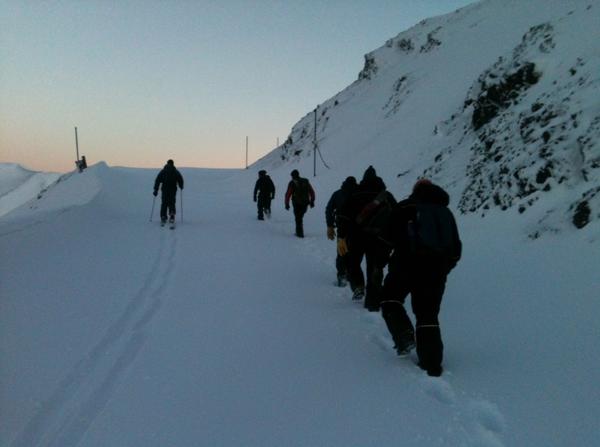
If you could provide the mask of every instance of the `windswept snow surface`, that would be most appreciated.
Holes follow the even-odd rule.
[[[16,164],[0,164],[0,217],[5,215],[42,194],[46,189],[60,178],[60,174],[52,173],[36,172],[30,171]]]
[[[282,208],[288,169],[272,172],[277,188],[272,220],[259,223],[251,196],[257,171],[182,170],[187,186],[178,200],[180,223],[175,231],[158,226],[158,199],[151,223],[153,170],[110,168],[102,163],[64,181],[61,194],[94,197],[86,203],[50,211],[42,203],[60,198],[42,197],[39,209],[24,208],[0,219],[0,421],[0,445],[5,446],[339,446],[591,446],[600,444],[599,424],[598,277],[599,243],[589,228],[531,241],[511,221],[515,216],[503,213],[480,219],[458,217],[464,244],[464,259],[449,278],[441,315],[445,349],[445,375],[431,379],[414,366],[414,358],[397,358],[380,315],[368,312],[351,299],[350,289],[334,287],[334,244],[325,238],[324,206],[345,175],[339,172],[311,179],[317,193],[317,206],[306,214],[306,239],[293,237],[293,215]],[[398,185],[390,181],[392,193],[402,197]]]

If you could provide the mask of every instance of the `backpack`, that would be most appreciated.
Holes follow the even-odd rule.
[[[300,178],[296,181],[292,181],[294,182],[294,186],[292,194],[292,200],[296,203],[306,205],[310,203],[310,189],[308,180],[304,178]]]
[[[413,254],[451,259],[455,258],[458,252],[456,237],[456,224],[453,216],[451,212],[447,207],[434,204],[424,203],[417,203],[415,206],[415,215],[414,219],[409,220],[407,230],[410,249]]]
[[[389,199],[389,195],[386,190],[382,190],[374,199],[365,206],[356,217],[355,220],[358,225],[365,233],[376,236],[380,236],[384,231],[389,222],[394,204]]]
[[[271,197],[275,190],[274,184],[269,176],[265,176],[258,179],[255,187],[255,191],[258,190],[260,196],[267,197]]]
[[[273,195],[275,191],[275,187],[273,182],[271,178],[268,175],[267,178],[267,185],[265,189],[267,190],[268,194]]]

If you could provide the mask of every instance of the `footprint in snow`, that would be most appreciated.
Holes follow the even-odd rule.
[[[448,382],[446,382],[443,378],[424,376],[422,380],[423,385],[423,389],[430,395],[439,401],[445,404],[453,404],[456,400],[456,395],[453,389]]]
[[[505,424],[504,417],[495,404],[485,401],[477,401],[472,403],[471,402],[469,409],[474,418],[482,428],[490,432],[496,433],[500,433],[504,431]]]
[[[394,353],[393,347],[393,343],[391,343],[390,339],[379,334],[369,334],[367,337],[372,343],[385,352],[389,352],[390,354]]]

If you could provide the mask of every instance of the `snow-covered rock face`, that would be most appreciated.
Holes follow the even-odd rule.
[[[598,195],[600,179],[600,155],[598,143],[600,135],[600,108],[591,104],[588,97],[595,94],[596,101],[600,100],[598,93],[600,86],[600,65],[585,53],[573,55],[571,63],[552,66],[553,53],[561,37],[552,24],[546,23],[532,28],[523,37],[522,43],[510,54],[500,57],[497,63],[481,75],[467,97],[464,113],[471,113],[471,124],[467,132],[476,136],[470,147],[471,158],[466,171],[469,181],[459,203],[461,212],[484,212],[494,206],[504,210],[516,206],[521,214],[538,201],[559,188],[582,191],[580,196],[570,197],[555,211],[568,213],[573,224],[579,229],[600,216],[600,199]],[[537,87],[544,80],[544,85]]]
[[[600,8],[598,0],[580,1],[532,0],[527,2],[508,0],[486,0],[442,17],[429,19],[387,41],[384,46],[366,55],[363,69],[354,83],[319,106],[316,115],[310,112],[294,126],[287,141],[257,164],[268,167],[299,163],[312,155],[315,133],[320,151],[339,170],[361,164],[387,167],[394,164],[394,149],[398,162],[393,174],[410,183],[420,176],[427,176],[450,189],[461,213],[486,215],[491,209],[516,210],[524,216],[531,236],[535,237],[542,232],[585,227],[595,220],[600,223]]]

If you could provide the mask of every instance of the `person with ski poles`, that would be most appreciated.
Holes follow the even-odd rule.
[[[182,175],[176,168],[172,159],[169,159],[164,167],[159,173],[155,179],[153,195],[156,197],[158,193],[159,187],[161,187],[162,195],[162,200],[160,212],[161,221],[161,225],[164,225],[167,221],[167,216],[171,224],[175,223],[176,207],[176,199],[177,187],[179,187],[182,191],[184,187],[184,181]]]

